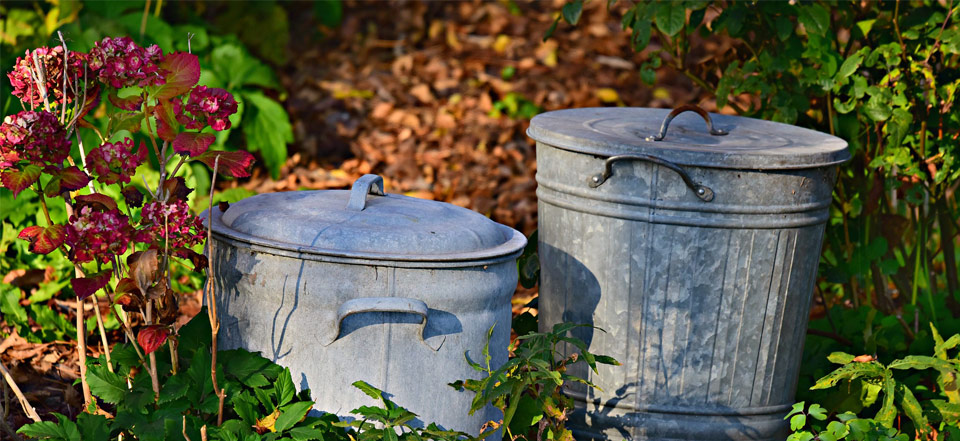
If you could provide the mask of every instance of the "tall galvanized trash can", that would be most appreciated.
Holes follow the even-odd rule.
[[[623,363],[622,367],[601,366],[597,376],[581,365],[578,373],[598,385],[603,391],[573,385],[566,391],[576,399],[578,410],[571,420],[576,438],[585,439],[684,440],[784,440],[787,426],[783,418],[793,401],[823,235],[838,165],[850,157],[843,139],[785,124],[740,117],[710,115],[696,107],[686,106],[673,110],[633,108],[585,108],[549,112],[533,118],[527,134],[537,141],[539,217],[540,295],[540,330],[562,321],[590,323],[607,332],[583,328],[580,335],[594,352],[610,355]]]
[[[492,405],[469,416],[474,393],[452,389],[447,383],[480,375],[463,359],[466,350],[478,357],[490,334],[491,364],[498,367],[507,361],[511,311],[510,298],[517,285],[516,259],[527,241],[521,233],[469,210],[449,204],[384,193],[381,177],[367,174],[356,181],[351,191],[302,191],[256,195],[231,205],[225,212],[212,208],[213,251],[212,255],[221,325],[219,340],[222,349],[242,348],[256,352],[290,369],[298,389],[310,389],[318,410],[349,417],[354,408],[377,404],[350,384],[361,379],[388,393],[392,401],[419,415],[414,425],[434,422],[443,428],[477,434],[486,422],[502,418]]]

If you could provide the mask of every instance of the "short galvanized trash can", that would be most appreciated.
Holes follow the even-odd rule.
[[[711,115],[691,105],[673,110],[633,108],[585,108],[550,112],[534,117],[527,134],[537,142],[539,216],[540,298],[540,330],[562,321],[590,323],[607,332],[585,329],[580,333],[592,352],[610,355],[623,363],[623,367],[602,367],[595,377],[582,365],[580,373],[601,387],[601,392],[576,385],[567,390],[579,407],[571,422],[578,439],[691,440],[784,440],[787,426],[783,418],[793,401],[824,229],[839,164],[849,159],[846,143],[839,138],[785,124],[740,117]]]
[[[212,259],[217,283],[221,349],[246,348],[289,368],[300,389],[310,388],[318,410],[349,416],[351,409],[377,404],[350,384],[361,379],[387,392],[393,401],[419,415],[418,424],[434,422],[444,428],[477,435],[485,422],[502,418],[492,407],[468,416],[474,393],[456,390],[447,384],[456,380],[479,377],[463,358],[466,350],[479,357],[491,327],[490,355],[495,366],[506,362],[511,318],[511,297],[517,283],[516,258],[527,242],[523,235],[480,214],[454,205],[384,193],[382,178],[368,174],[356,181],[351,191],[302,191],[256,195],[231,205],[224,213],[213,207],[212,225],[214,248]]]

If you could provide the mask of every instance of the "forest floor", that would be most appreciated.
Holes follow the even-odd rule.
[[[317,26],[311,14],[290,14],[292,61],[279,70],[296,139],[279,181],[270,179],[264,169],[256,169],[252,179],[228,183],[261,193],[292,190],[346,188],[359,176],[371,172],[383,176],[388,192],[442,201],[472,209],[528,235],[535,230],[537,219],[535,144],[524,134],[534,113],[567,108],[607,106],[670,107],[692,103],[717,112],[714,99],[679,73],[660,68],[654,87],[641,82],[640,68],[645,56],[632,52],[627,33],[620,29],[620,10],[607,11],[603,2],[588,2],[577,28],[561,22],[552,39],[542,41],[563,1],[516,4],[509,2],[407,2],[371,7],[372,3],[346,3],[341,26],[333,30]],[[74,382],[79,374],[75,341],[30,344],[15,334],[0,342],[0,358],[42,416],[54,411],[75,417],[83,401]],[[28,423],[11,393],[3,403],[13,428]],[[691,58],[702,60],[730,49],[726,42],[698,42],[703,53]],[[199,312],[199,293],[187,293],[180,300],[184,319]],[[30,289],[32,280],[44,274],[7,273],[4,282]],[[535,290],[518,289],[514,301],[516,314],[536,295]],[[99,356],[99,337],[93,332],[88,339],[89,356]],[[56,301],[63,310],[76,310],[76,303]],[[294,36],[325,34],[321,40]],[[112,341],[122,341],[119,331],[111,335]],[[646,51],[658,50],[655,40]]]

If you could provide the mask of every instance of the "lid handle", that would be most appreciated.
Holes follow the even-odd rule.
[[[716,136],[722,136],[728,134],[726,130],[715,128],[709,115],[705,110],[696,105],[688,104],[676,108],[668,114],[663,121],[658,134],[655,136],[647,136],[646,141],[660,141],[664,139],[669,125],[674,118],[680,114],[687,111],[693,111],[700,115],[705,121],[710,134]]]
[[[372,194],[385,197],[383,180],[380,176],[372,174],[366,174],[355,181],[351,189],[350,197],[347,206],[347,210],[356,211],[361,211],[365,208],[367,195]]]

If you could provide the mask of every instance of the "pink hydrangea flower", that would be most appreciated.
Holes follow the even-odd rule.
[[[64,91],[63,47],[58,46],[53,48],[41,47],[32,51],[26,50],[24,57],[18,57],[13,69],[7,75],[13,88],[12,94],[17,97],[27,106],[41,106],[44,102],[40,88],[31,76],[31,72],[35,72],[38,63],[43,74],[44,84],[48,100],[52,104],[72,101],[73,97],[70,91],[74,84],[83,81],[83,66],[86,54],[72,51],[68,54],[67,85],[67,92]]]
[[[102,211],[95,210],[89,206],[85,206],[70,218],[66,227],[67,231],[66,243],[70,246],[74,253],[74,261],[79,262],[87,262],[96,259],[103,263],[109,263],[111,256],[123,254],[127,249],[133,230],[129,223],[128,218],[118,210]]]
[[[31,111],[22,111],[16,114],[7,116],[0,128],[0,170],[11,168],[20,161],[27,161],[42,167],[49,164],[60,168],[70,152],[70,142],[64,129],[54,114],[44,111],[37,112]]]
[[[90,151],[87,155],[87,171],[97,176],[98,181],[108,185],[119,182],[130,183],[130,177],[134,174],[137,167],[146,159],[147,151],[146,147],[142,142],[136,152],[133,151],[134,145],[132,138],[127,138],[115,143],[106,143]]]
[[[161,85],[165,83],[164,75],[158,65],[164,58],[162,51],[157,45],[152,45],[146,48],[141,47],[128,37],[120,37],[114,38],[106,37],[102,41],[97,42],[89,54],[89,67],[96,72],[101,81],[115,88],[119,88],[136,85],[141,87]]]
[[[175,110],[179,122],[189,129],[201,129],[207,124],[217,132],[231,128],[229,116],[237,112],[238,108],[237,102],[232,95],[224,89],[216,88],[209,88],[205,86],[198,86],[192,90],[185,105],[175,104]]]
[[[178,200],[177,201],[164,203],[159,201],[153,201],[144,205],[142,212],[141,229],[135,233],[134,241],[162,246],[166,246],[168,237],[170,249],[186,247],[191,247],[200,243],[205,239],[204,227],[201,219],[190,214],[186,201]]]

